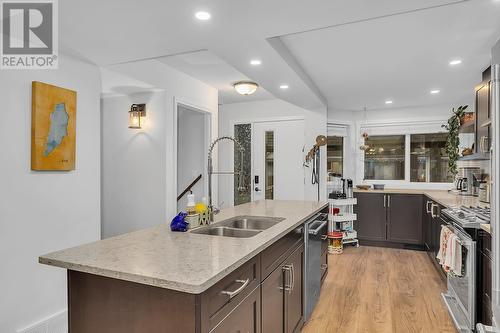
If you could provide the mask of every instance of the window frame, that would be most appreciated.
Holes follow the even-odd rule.
[[[343,138],[342,143],[342,177],[346,178],[346,170],[347,172],[346,166],[347,152],[349,141],[351,137],[349,130],[352,128],[352,124],[343,123],[339,123],[327,122],[327,132],[326,136],[334,136]],[[325,166],[326,174],[326,181],[328,185],[328,171],[327,166],[328,154],[325,150],[325,156],[323,164]]]
[[[358,171],[361,176],[360,178],[364,184],[375,184],[382,183],[390,187],[391,185],[400,186],[407,186],[415,188],[421,187],[432,188],[448,188],[453,185],[453,182],[413,182],[410,180],[411,172],[411,135],[418,134],[433,134],[447,132],[436,126],[430,126],[430,129],[424,130],[419,126],[415,129],[409,129],[405,130],[401,129],[391,130],[387,130],[387,127],[380,126],[364,128],[360,128],[360,134],[364,131],[368,132],[369,136],[398,135],[405,135],[405,161],[404,180],[399,180],[365,179],[365,156],[364,152],[360,150],[360,160],[361,162],[358,167]],[[369,132],[375,132],[372,134]]]

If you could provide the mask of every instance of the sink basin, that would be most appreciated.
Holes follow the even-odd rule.
[[[217,223],[217,225],[220,225],[232,228],[243,229],[260,230],[264,230],[269,228],[275,225],[284,220],[284,218],[274,217],[267,217],[245,216],[236,216],[236,217],[225,220]]]
[[[284,220],[284,218],[276,217],[243,216],[237,216],[213,224],[208,226],[192,230],[192,233],[227,237],[246,238],[255,236],[262,231],[271,227]]]
[[[192,233],[201,234],[230,237],[243,238],[251,237],[261,232],[260,230],[250,230],[231,228],[223,226],[216,226],[212,225],[212,226],[205,227],[191,231]]]

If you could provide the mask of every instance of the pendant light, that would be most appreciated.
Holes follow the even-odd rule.
[[[240,94],[243,95],[250,95],[256,92],[257,88],[259,87],[257,83],[250,81],[240,81],[233,84],[234,89]]]

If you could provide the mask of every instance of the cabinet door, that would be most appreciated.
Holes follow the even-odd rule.
[[[481,145],[485,151],[482,151],[483,153],[487,151],[489,146],[484,144],[484,140],[488,143],[489,137],[489,126],[481,126],[489,120],[490,98],[490,85],[488,81],[476,90],[476,131],[475,148],[476,152],[481,152]],[[486,139],[482,139],[486,137]]]
[[[275,333],[284,332],[284,292],[283,288],[284,284],[284,274],[281,266],[275,269],[261,284],[262,316],[262,333]]]
[[[359,193],[360,192],[354,194],[357,199],[357,205],[354,206],[354,211],[357,215],[357,221],[355,221],[355,228],[358,233],[358,239],[380,241],[386,240],[386,217],[385,198],[385,194],[375,193]]]
[[[442,206],[438,205],[434,203],[435,207],[433,208],[435,217],[431,217],[432,231],[432,244],[433,242],[432,250],[432,254],[434,259],[437,263],[437,259],[436,257],[440,247],[440,242],[441,226],[442,222],[440,217]]]
[[[248,295],[241,303],[236,306],[231,313],[210,332],[216,333],[260,333],[260,288],[256,288],[253,292]]]
[[[303,261],[304,249],[301,245],[297,250],[296,249],[286,262],[286,264],[292,266],[290,286],[289,290],[285,290],[285,312],[286,332],[291,333],[300,331],[303,321],[303,289],[302,291],[303,283]]]
[[[483,254],[481,254],[482,258],[482,290],[481,294],[482,302],[482,323],[486,325],[491,325],[492,319],[492,313],[491,304],[492,300],[491,296],[492,286],[492,263],[490,258]]]
[[[411,244],[422,244],[422,195],[400,194],[387,194],[388,219],[388,232],[387,239],[392,242]]]
[[[432,231],[431,216],[429,211],[428,213],[428,208],[430,211],[430,206],[432,202],[428,197],[424,196],[423,199],[422,217],[423,231],[424,246],[426,251],[431,251],[433,245],[432,242]]]

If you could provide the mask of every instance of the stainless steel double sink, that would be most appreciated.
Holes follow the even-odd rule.
[[[203,227],[198,228],[191,231],[192,233],[228,237],[245,238],[252,237],[265,230],[283,221],[285,218],[277,217],[242,216],[237,216]]]

